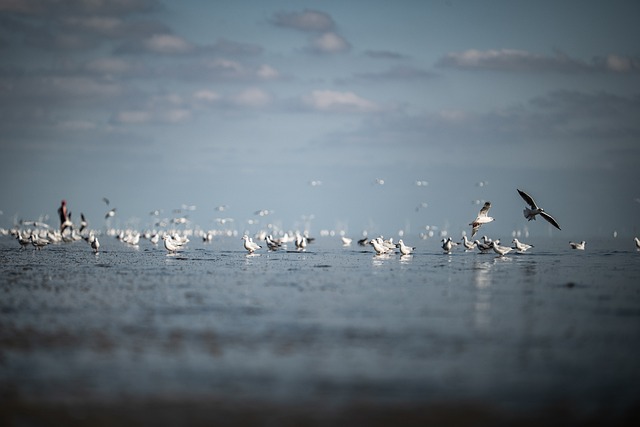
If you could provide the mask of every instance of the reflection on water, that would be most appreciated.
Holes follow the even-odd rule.
[[[473,266],[473,283],[476,290],[475,294],[474,309],[474,326],[479,329],[488,329],[491,325],[491,286],[492,276],[491,269],[494,262],[488,261],[474,261]]]

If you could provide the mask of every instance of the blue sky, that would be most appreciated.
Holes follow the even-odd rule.
[[[565,235],[571,240],[595,234],[637,235],[640,193],[635,172],[640,156],[640,5],[634,1],[485,1],[179,1],[54,1],[0,2],[0,165],[1,169],[0,222],[6,226],[16,218],[32,219],[44,214],[53,217],[60,200],[66,198],[76,217],[83,211],[95,228],[104,225],[105,196],[118,208],[118,224],[148,225],[153,209],[170,218],[184,205],[197,207],[187,213],[192,223],[206,229],[216,227],[215,218],[232,217],[238,228],[253,231],[273,220],[285,228],[299,228],[306,218],[313,217],[312,230],[339,228],[358,236],[363,230],[391,236],[401,229],[418,233],[429,224],[459,235],[480,210],[477,201],[490,200],[495,221],[485,231],[497,237],[528,226],[531,235]],[[516,187],[526,190],[561,223],[562,231],[552,231],[544,221],[526,224]],[[253,212],[266,209],[274,212],[265,218]]]

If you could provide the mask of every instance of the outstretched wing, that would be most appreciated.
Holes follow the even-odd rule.
[[[538,207],[535,202],[533,198],[529,195],[523,191],[522,191],[518,189],[517,190],[520,195],[529,206],[533,209],[538,209]]]
[[[547,213],[543,211],[544,212],[540,212],[540,215],[551,224],[558,229],[561,230],[561,229],[559,225],[555,219],[550,215]]]
[[[491,203],[486,201],[484,205],[479,212],[479,216],[487,216],[488,212],[491,207]]]

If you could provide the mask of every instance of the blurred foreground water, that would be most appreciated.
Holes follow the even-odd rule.
[[[94,255],[84,241],[23,250],[13,238],[0,236],[0,399],[0,415],[11,424],[23,419],[49,424],[93,422],[96,413],[108,421],[110,413],[135,423],[140,420],[175,426],[169,414],[181,414],[192,423],[203,422],[264,424],[265,416],[275,416],[278,424],[356,422],[373,425],[391,414],[403,419],[445,423],[460,415],[460,407],[471,415],[460,423],[486,420],[494,424],[529,421],[541,413],[561,424],[591,420],[623,424],[638,420],[640,399],[640,255],[630,242],[614,239],[589,242],[586,251],[572,251],[564,240],[539,239],[528,253],[503,257],[456,249],[451,255],[443,254],[438,241],[406,241],[418,247],[414,256],[375,256],[371,247],[343,246],[337,238],[320,238],[304,252],[282,250],[247,256],[239,238],[219,238],[210,243],[190,242],[185,251],[173,256],[143,239],[136,248],[106,236],[101,238],[101,252]]]

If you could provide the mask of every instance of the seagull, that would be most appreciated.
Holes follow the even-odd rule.
[[[183,244],[173,239],[171,235],[167,234],[166,234],[162,237],[164,244],[164,246],[167,251],[171,253],[176,253],[177,251],[182,249]]]
[[[90,245],[94,252],[95,253],[97,253],[99,249],[100,244],[97,237],[91,232],[89,236],[85,239]]]
[[[483,206],[479,212],[478,216],[473,222],[468,225],[472,225],[472,232],[471,237],[473,237],[477,232],[482,225],[493,221],[495,219],[489,216],[488,217],[488,212],[491,207],[491,203],[487,201]]]
[[[514,238],[512,242],[515,246],[516,251],[520,253],[526,252],[529,249],[533,247],[533,245],[528,244],[521,242],[516,238]]]
[[[415,249],[415,247],[406,246],[401,238],[396,245],[397,248],[399,248],[400,252],[403,256],[406,255],[410,255]]]
[[[261,248],[261,246],[256,243],[249,237],[245,234],[242,238],[244,247],[249,253],[249,254],[253,254],[256,250]]]
[[[493,241],[492,240],[491,245],[494,251],[495,252],[501,257],[507,254],[511,251],[513,250],[513,248],[506,246],[500,246],[497,241]]]
[[[83,213],[81,213],[81,226],[79,232],[82,233],[87,226],[88,224]]]
[[[450,236],[449,238],[443,239],[442,240],[442,247],[445,253],[451,253],[453,247],[458,245],[458,243],[453,241]]]
[[[474,242],[481,253],[487,253],[492,249],[492,245],[491,242],[486,243],[484,242],[480,242],[479,240],[475,240]]]
[[[18,230],[16,238],[21,246],[21,249],[27,248],[25,247],[31,243],[30,235],[29,237],[25,237],[23,236],[21,231],[19,230]]]
[[[477,244],[476,241],[469,241],[466,236],[465,234],[462,239],[462,242],[464,246],[466,251],[472,250],[476,245]]]
[[[638,237],[634,237],[635,244],[636,248],[636,250],[640,251],[640,239]]]
[[[269,251],[275,251],[282,245],[276,241],[274,241],[272,235],[266,235],[264,239],[266,244]]]
[[[373,247],[377,255],[387,254],[387,253],[392,250],[384,244],[382,240],[378,237],[373,239],[369,242]]]
[[[343,244],[343,246],[347,246],[351,245],[352,241],[352,239],[344,236],[341,236],[341,240]]]
[[[105,219],[107,219],[111,217],[115,216],[116,210],[116,208],[112,208],[112,209],[108,211],[105,215]]]
[[[580,243],[570,242],[569,243],[572,249],[581,250],[585,250],[586,241],[581,241]]]
[[[30,237],[30,240],[32,244],[36,249],[41,250],[42,248],[50,243],[48,239],[46,239],[42,238],[37,235],[38,234],[32,233]]]
[[[296,233],[295,243],[297,250],[303,251],[306,250],[307,245],[308,241],[307,237],[304,235],[299,234],[301,233]]]
[[[517,189],[519,194],[530,207],[531,208],[525,208],[523,211],[525,217],[528,221],[535,220],[535,216],[539,214],[541,216],[547,221],[555,227],[560,230],[561,229],[558,223],[552,216],[545,212],[543,208],[538,207],[533,198],[522,190]]]

